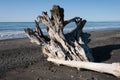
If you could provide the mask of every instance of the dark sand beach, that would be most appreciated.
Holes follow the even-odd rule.
[[[1,40],[0,43],[0,80],[120,80],[120,79],[117,78],[111,75],[105,74],[87,70],[83,70],[79,71],[75,68],[73,68],[65,66],[58,66],[46,61],[46,59],[42,56],[41,52],[40,47],[35,44],[30,43],[29,39],[23,38],[25,39],[19,39],[5,40]],[[116,62],[120,62],[120,30],[113,30],[109,31],[93,32],[90,32],[91,36],[91,42],[89,43],[89,47],[92,49],[94,58],[95,58],[95,62],[99,62],[99,63],[103,62],[108,63]]]

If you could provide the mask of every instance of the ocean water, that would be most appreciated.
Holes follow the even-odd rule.
[[[35,25],[34,22],[0,22],[0,40],[10,39],[19,38],[23,38],[27,36],[25,35],[23,30],[25,29],[23,28],[33,28],[33,30]],[[83,30],[84,30],[84,32],[98,31],[111,30],[117,30],[119,29],[120,31],[120,22],[87,22]],[[71,23],[69,24],[65,27],[64,32],[65,33],[69,32],[75,28],[75,23]],[[40,24],[41,27],[44,33],[47,34],[45,27],[43,24]]]

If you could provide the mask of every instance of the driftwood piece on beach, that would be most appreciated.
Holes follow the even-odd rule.
[[[88,69],[96,71],[101,72],[112,74],[118,77],[120,77],[120,64],[118,63],[107,64],[103,63],[94,63],[94,59],[91,52],[90,48],[87,45],[89,41],[89,36],[91,36],[87,33],[85,33],[82,31],[84,26],[86,22],[86,21],[79,17],[75,17],[69,20],[64,20],[64,9],[57,5],[54,5],[52,9],[50,11],[51,13],[51,17],[48,16],[47,12],[42,12],[42,16],[38,16],[37,19],[37,21],[35,20],[36,27],[35,30],[33,30],[29,28],[24,29],[25,33],[31,41],[32,43],[36,43],[41,46],[42,46],[42,50],[43,54],[47,57],[47,60],[59,65],[60,64],[66,65],[71,67],[75,67],[79,69],[81,68]],[[75,22],[76,26],[75,27],[71,32],[64,34],[63,31],[64,27],[71,22]],[[47,32],[48,32],[48,36],[44,35],[39,25],[39,23],[41,23],[45,24]]]

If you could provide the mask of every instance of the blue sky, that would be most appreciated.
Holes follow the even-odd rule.
[[[65,9],[65,19],[69,19],[73,17],[78,16],[88,20],[89,21],[120,21],[120,0],[0,0],[0,22],[31,22],[35,20],[38,15],[42,15],[41,14],[42,11],[46,11],[49,12],[49,11],[52,7],[53,4],[59,5]]]

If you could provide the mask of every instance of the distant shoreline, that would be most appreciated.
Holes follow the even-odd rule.
[[[0,40],[11,39],[19,38],[23,38],[27,36],[24,34],[24,28],[35,28],[35,23],[33,22],[0,22]],[[85,25],[83,29],[84,32],[97,32],[101,31],[114,30],[120,30],[120,22],[90,22],[88,21]],[[74,29],[76,26],[76,24],[75,23],[71,23],[67,25],[66,25],[64,29],[64,33],[67,33]],[[42,28],[43,33],[47,34],[46,28],[45,25],[41,24],[40,23],[41,30]]]
[[[116,29],[112,30],[111,29],[109,30],[102,30],[90,31],[82,31],[84,32],[91,33],[95,32],[95,33],[99,32],[98,33],[100,32],[111,31],[120,31],[120,29]],[[0,39],[0,41],[5,41],[3,40],[7,41],[5,40],[11,40],[22,39],[26,39],[27,37],[26,35],[26,37],[14,38],[2,39]]]

